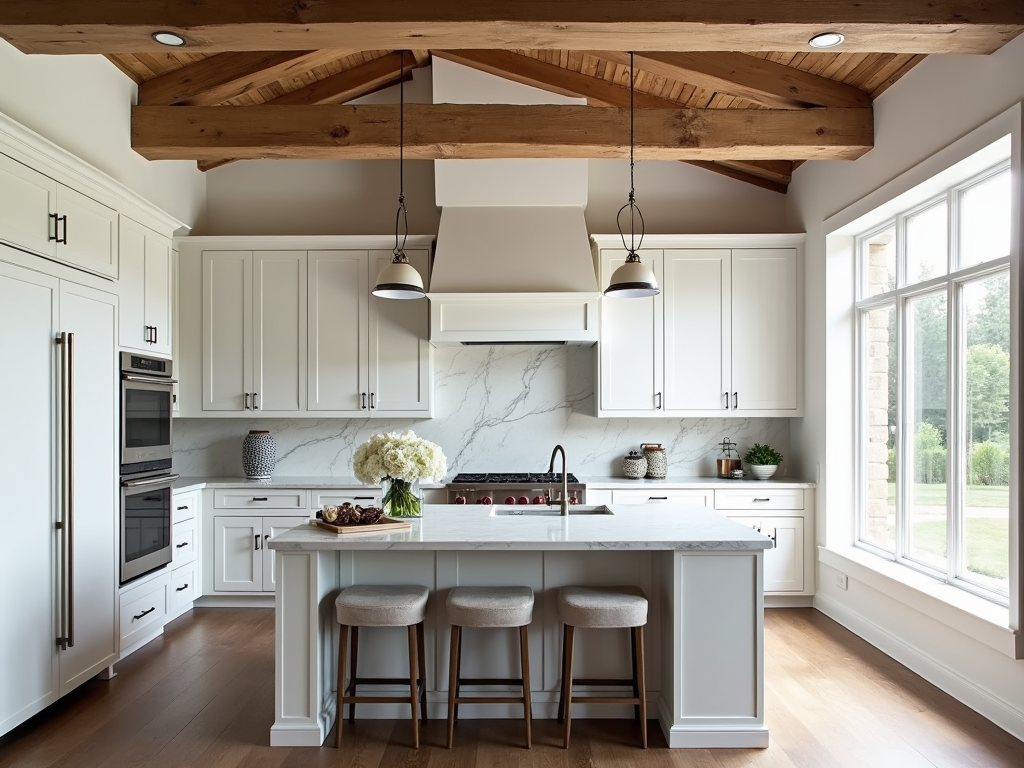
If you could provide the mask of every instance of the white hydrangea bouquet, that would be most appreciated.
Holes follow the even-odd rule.
[[[447,460],[440,446],[415,435],[410,429],[402,433],[376,434],[356,449],[353,458],[353,468],[356,478],[365,483],[384,485],[383,507],[386,514],[393,517],[419,517],[421,512],[421,498],[418,487],[420,480],[438,480],[447,473]]]

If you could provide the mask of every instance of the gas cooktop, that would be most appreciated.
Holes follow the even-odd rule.
[[[453,479],[452,484],[510,484],[521,483],[525,484],[562,483],[561,473],[460,473]],[[575,475],[567,472],[567,483],[580,483]]]

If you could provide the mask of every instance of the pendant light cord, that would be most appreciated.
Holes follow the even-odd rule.
[[[399,203],[396,215],[394,256],[393,263],[403,262],[407,261],[404,252],[404,247],[408,237],[408,229],[407,212],[404,195],[404,62],[405,52],[403,49],[400,53],[400,138],[399,147],[400,165],[399,169],[400,183]],[[404,225],[404,237],[400,234],[403,223]]]
[[[641,247],[644,235],[645,228],[643,216],[635,200],[634,168],[635,164],[634,159],[635,114],[634,101],[634,52],[630,51],[630,112],[629,116],[630,126],[630,189],[627,204],[620,209],[616,219],[624,247],[629,253],[628,261],[639,261],[636,251]],[[630,240],[628,247],[626,243],[625,236],[619,221],[622,212],[629,208]],[[635,239],[635,217],[639,217],[641,230],[639,243]]]

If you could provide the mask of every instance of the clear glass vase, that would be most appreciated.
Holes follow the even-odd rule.
[[[420,517],[423,503],[419,481],[406,481],[398,479],[385,478],[382,482],[382,504],[385,515],[398,518]]]

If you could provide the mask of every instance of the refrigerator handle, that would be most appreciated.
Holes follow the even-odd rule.
[[[61,518],[55,526],[61,531],[61,583],[60,628],[61,636],[56,640],[62,651],[74,646],[74,410],[74,333],[62,332],[56,341],[61,347],[61,420],[60,431],[61,453]]]

